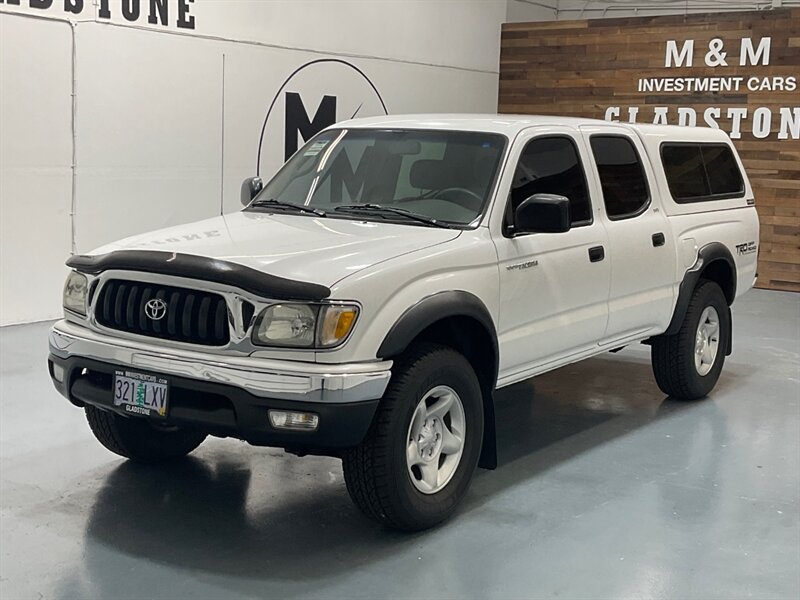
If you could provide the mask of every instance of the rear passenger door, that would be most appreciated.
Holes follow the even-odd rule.
[[[665,329],[670,321],[673,306],[677,254],[669,222],[660,203],[654,181],[652,169],[646,158],[645,150],[638,137],[633,131],[616,126],[582,126],[581,129],[594,158],[592,168],[601,188],[611,270],[608,325],[602,343],[612,343],[642,336]]]

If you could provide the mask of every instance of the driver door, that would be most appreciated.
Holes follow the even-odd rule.
[[[595,182],[586,177],[589,153],[579,132],[566,127],[544,127],[527,130],[516,140],[509,164],[516,166],[505,173],[498,198],[508,198],[505,207],[495,206],[501,218],[491,220],[499,260],[500,302],[498,335],[500,348],[500,383],[508,383],[526,378],[554,363],[593,349],[604,334],[608,318],[608,301],[611,271],[607,255],[608,240],[604,224],[597,211],[600,198]],[[537,192],[566,196],[570,200],[571,230],[562,233],[513,234],[513,211],[519,203]]]

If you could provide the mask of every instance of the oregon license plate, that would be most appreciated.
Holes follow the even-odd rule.
[[[168,380],[155,376],[129,371],[116,370],[113,387],[113,402],[115,407],[122,407],[125,412],[134,415],[159,418],[165,418],[167,414],[168,400]]]

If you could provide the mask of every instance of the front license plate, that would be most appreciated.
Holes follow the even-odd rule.
[[[115,373],[113,389],[113,406],[122,407],[125,412],[134,415],[159,418],[165,418],[167,414],[168,400],[168,380],[155,376],[129,371],[116,370]]]

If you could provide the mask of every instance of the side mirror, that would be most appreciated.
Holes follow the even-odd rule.
[[[513,233],[517,234],[526,233],[561,233],[569,230],[571,221],[570,214],[570,204],[568,198],[559,195],[539,193],[532,196],[523,201],[516,209]]]
[[[242,205],[247,206],[263,188],[263,182],[261,178],[257,177],[251,177],[244,180],[241,187],[241,193],[240,197]]]

